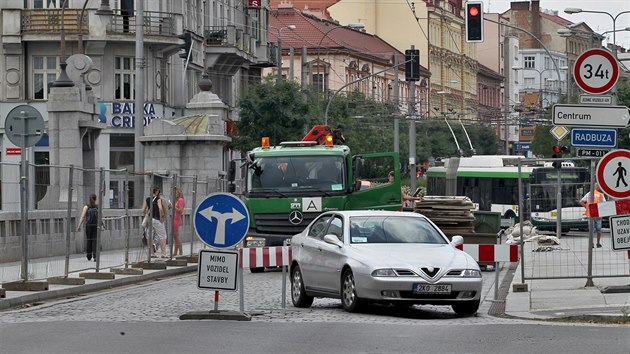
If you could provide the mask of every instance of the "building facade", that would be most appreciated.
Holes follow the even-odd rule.
[[[65,9],[61,9],[64,0],[7,0],[0,3],[2,38],[3,43],[0,64],[6,75],[0,86],[0,114],[4,117],[16,106],[28,104],[38,110],[43,116],[47,129],[50,125],[47,104],[50,88],[60,75],[62,32],[65,38],[65,58],[73,59],[78,54],[86,54],[89,62],[76,61],[68,66],[68,75],[78,83],[87,85],[94,95],[95,115],[100,127],[81,135],[85,163],[84,168],[127,169],[138,172],[134,165],[134,121],[136,92],[139,87],[144,87],[144,127],[156,119],[170,119],[186,115],[186,105],[197,92],[202,73],[207,73],[213,83],[213,91],[227,107],[221,121],[238,120],[237,102],[241,91],[251,82],[258,81],[263,66],[273,65],[266,34],[269,5],[266,1],[254,8],[244,7],[235,1],[143,0],[144,20],[141,26],[144,32],[143,61],[136,59],[137,1],[112,1],[110,15],[99,15],[97,10],[103,5],[97,0],[67,0]],[[44,165],[51,160],[46,130],[43,139],[28,152],[29,161]],[[1,177],[3,184],[0,207],[4,210],[17,210],[11,201],[19,200],[18,193],[3,182],[14,179],[3,170]],[[213,177],[225,170],[229,152],[223,143],[222,160],[215,166],[207,166],[208,174]],[[180,58],[182,40],[177,36],[190,32],[192,46],[190,58]],[[0,123],[0,146],[3,151],[14,146],[7,138],[3,119]],[[122,181],[110,180],[106,185],[116,195],[122,188]],[[136,68],[139,64],[144,70],[144,83],[136,82]],[[2,155],[2,162],[19,162],[20,156]]]

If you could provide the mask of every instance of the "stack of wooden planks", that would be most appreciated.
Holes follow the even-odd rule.
[[[423,214],[436,224],[446,235],[454,235],[470,233],[474,232],[474,206],[472,202],[468,197],[462,196],[423,196],[420,200],[416,201],[414,211]]]

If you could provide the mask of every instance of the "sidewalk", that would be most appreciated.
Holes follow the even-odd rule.
[[[505,314],[514,317],[533,319],[547,319],[573,317],[587,318],[617,316],[627,316],[630,311],[630,261],[628,251],[612,251],[610,233],[604,232],[602,236],[602,248],[592,248],[593,270],[593,286],[586,287],[587,278],[583,277],[587,272],[589,244],[587,236],[562,236],[560,246],[553,246],[550,251],[534,251],[539,245],[535,242],[526,242],[524,251],[525,263],[525,278],[554,278],[544,279],[526,280],[527,292],[515,292],[515,286],[523,286],[521,262],[517,267],[506,298]],[[606,292],[613,290],[609,286],[627,292]]]

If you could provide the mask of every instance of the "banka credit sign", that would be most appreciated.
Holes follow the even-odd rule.
[[[104,123],[114,128],[134,128],[135,112],[135,103],[131,102],[115,102],[99,102],[98,105],[99,113],[98,111],[99,122]],[[164,109],[161,104],[146,103],[144,105],[143,124],[145,127],[149,125],[153,119],[163,119]]]
[[[571,145],[575,147],[607,148],[615,148],[617,145],[617,129],[606,129],[584,128],[573,128],[571,131]]]

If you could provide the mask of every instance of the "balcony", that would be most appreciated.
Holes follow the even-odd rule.
[[[61,29],[61,9],[32,9],[30,10],[22,10],[21,23],[21,34],[42,34],[59,33]],[[68,33],[79,33],[79,28],[83,34],[89,33],[89,28],[87,12],[84,15],[81,26],[79,26],[79,21],[81,10],[73,9],[66,9],[63,15],[65,31]]]
[[[242,29],[230,24],[229,26],[210,26],[205,28],[204,35],[204,39],[206,46],[205,51],[208,67],[215,71],[233,74],[245,63],[256,63],[256,39],[252,37]]]
[[[145,11],[143,24],[144,34],[147,35],[172,36],[177,34],[176,17],[181,15],[163,12]],[[136,17],[124,15],[120,10],[116,10],[112,17],[112,21],[108,29],[108,33],[119,34],[131,33],[135,34],[136,30]]]

